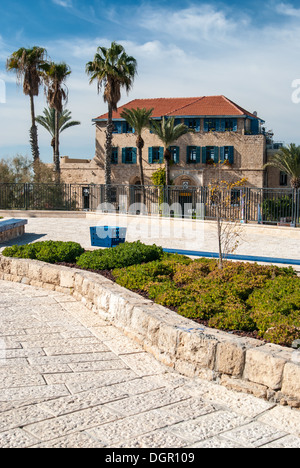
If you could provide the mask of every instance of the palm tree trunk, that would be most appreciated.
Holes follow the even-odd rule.
[[[60,183],[60,164],[59,145],[59,113],[56,109],[55,112],[55,140],[54,169],[56,181],[58,183]]]
[[[109,102],[108,107],[108,118],[106,132],[106,137],[105,150],[106,150],[104,166],[105,184],[105,203],[110,203],[110,196],[111,174],[111,169],[112,147],[112,137],[113,131],[112,112],[112,106]]]
[[[140,179],[142,188],[143,198],[143,204],[146,205],[146,200],[145,183],[143,167],[142,151],[143,149],[144,143],[143,141],[138,145],[139,155],[139,161],[140,175]]]
[[[171,155],[168,149],[166,149],[165,152],[164,156],[165,158],[165,165],[166,183],[166,203],[169,203],[169,195],[170,177],[170,159]]]
[[[35,177],[35,182],[39,182],[40,177],[39,170],[40,157],[38,143],[38,135],[36,123],[35,118],[34,99],[33,95],[30,95],[31,116],[32,124],[30,131],[30,140],[32,152],[33,160],[33,165]]]
[[[106,135],[106,140],[105,147],[106,151],[105,166],[105,184],[110,186],[111,182],[111,168],[112,146],[112,136],[113,132],[112,113],[112,107],[109,103],[108,122],[107,121]]]

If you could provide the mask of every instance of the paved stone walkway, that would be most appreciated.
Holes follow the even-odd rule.
[[[185,378],[165,367],[115,328],[101,319],[72,298],[59,293],[40,290],[29,286],[0,281],[0,448],[118,448],[122,447],[131,448],[222,448],[259,447],[300,448],[300,411],[274,405],[248,395],[233,392],[209,382]]]

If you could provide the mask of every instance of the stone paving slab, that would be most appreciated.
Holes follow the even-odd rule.
[[[300,411],[276,405],[253,396],[235,392],[224,387],[196,378],[190,379],[170,370],[119,331],[69,296],[57,292],[47,291],[17,283],[0,281],[0,343],[0,448],[251,448],[300,448]]]

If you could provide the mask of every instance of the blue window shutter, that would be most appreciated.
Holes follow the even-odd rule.
[[[204,132],[208,132],[208,121],[206,118],[204,121]]]
[[[196,126],[195,130],[196,132],[200,132],[200,119],[196,119]]]
[[[198,165],[201,161],[201,147],[197,147],[196,152],[196,162]]]
[[[202,150],[202,163],[205,164],[206,164],[207,160],[207,156],[206,147],[203,147]]]
[[[181,147],[177,146],[175,148],[175,155],[174,160],[175,164],[179,164],[180,160],[180,148]]]
[[[221,126],[220,131],[225,132],[225,119],[221,119]]]
[[[217,132],[221,131],[220,119],[215,119],[216,125],[215,123],[216,130]]]
[[[182,123],[181,120],[181,119],[176,118],[174,124],[174,126],[176,126]]]
[[[220,150],[220,162],[223,163],[224,163],[225,159],[225,147],[221,147]]]
[[[235,147],[231,146],[229,148],[229,158],[228,160],[230,164],[234,164],[234,148]]]
[[[185,124],[188,128],[189,126],[189,119],[184,119],[184,126]]]
[[[237,132],[237,119],[233,119],[233,131],[236,132]]]
[[[111,164],[118,164],[118,147],[113,147],[112,150],[112,155]]]
[[[189,163],[190,161],[190,146],[187,146],[187,147],[186,162]]]
[[[122,163],[125,164],[126,164],[126,148],[122,148]]]
[[[251,123],[251,133],[254,134],[258,134],[259,128],[258,120],[252,120]]]
[[[132,164],[136,164],[137,162],[137,149],[138,148],[134,147],[132,149]]]
[[[116,133],[120,134],[122,133],[122,129],[123,125],[122,122],[115,122],[114,124],[116,129]]]
[[[164,148],[162,147],[160,147],[159,152],[159,163],[162,164],[164,163]]]
[[[149,147],[148,152],[148,160],[149,164],[153,164],[153,148],[151,147]]]
[[[215,145],[214,150],[214,162],[217,163],[219,162],[219,147],[216,147]]]

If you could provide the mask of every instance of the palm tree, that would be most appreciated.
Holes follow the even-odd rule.
[[[164,146],[164,155],[166,175],[166,185],[169,186],[170,184],[170,170],[171,152],[169,147],[177,140],[182,136],[190,132],[194,132],[194,130],[189,128],[182,123],[175,125],[175,118],[170,118],[166,119],[163,117],[161,122],[159,122],[152,120],[152,132],[158,136]]]
[[[274,167],[287,174],[290,178],[290,182],[291,186],[294,190],[294,218],[293,222],[296,226],[298,220],[297,217],[297,192],[300,188],[300,147],[292,143],[286,147],[280,148],[279,152],[272,156],[269,162],[265,164],[264,168],[269,167]]]
[[[51,143],[53,150],[53,160],[55,160],[55,116],[56,112],[54,108],[46,108],[42,111],[44,115],[40,115],[36,117],[36,122],[45,128],[50,134],[52,138]],[[77,121],[72,121],[71,112],[66,109],[62,111],[64,112],[58,114],[59,120],[59,126],[58,124],[60,134],[67,129],[81,124],[81,122]]]
[[[97,52],[94,57],[94,60],[86,64],[86,72],[90,79],[91,85],[96,79],[98,94],[103,86],[104,90],[103,94],[104,102],[108,104],[108,118],[106,132],[106,141],[105,148],[106,152],[105,161],[105,185],[111,185],[111,167],[112,145],[113,124],[112,119],[113,111],[117,111],[117,105],[121,98],[121,88],[125,88],[128,93],[132,87],[135,76],[137,72],[137,61],[132,57],[127,55],[122,45],[112,42],[110,49],[103,47],[98,47]]]
[[[29,49],[21,48],[13,53],[7,60],[6,67],[8,71],[14,71],[17,75],[17,80],[19,84],[23,82],[23,91],[25,95],[30,97],[31,113],[31,117],[32,125],[30,131],[30,140],[34,164],[35,173],[38,174],[37,166],[39,162],[40,158],[37,129],[35,118],[34,97],[38,96],[40,86],[42,81],[41,76],[41,68],[46,62],[47,53],[45,48],[35,47]]]
[[[264,168],[272,166],[287,174],[290,178],[291,187],[294,189],[300,189],[300,146],[296,146],[295,144],[291,144],[286,147],[280,148],[279,152],[272,156],[269,162],[265,164]]]
[[[66,79],[71,73],[70,67],[65,62],[58,63],[51,62],[43,66],[44,74],[45,72],[44,79],[47,90],[47,98],[49,107],[55,110],[55,138],[54,161],[54,170],[57,182],[60,182],[60,169],[59,146],[59,136],[60,132],[59,125],[59,116],[63,111],[63,103],[66,103],[68,98],[68,90],[65,84]]]
[[[122,113],[121,112],[121,117],[125,119],[128,124],[132,127],[137,135],[136,144],[139,154],[139,159],[140,175],[141,185],[143,188],[144,200],[145,204],[145,186],[143,166],[143,162],[142,153],[144,146],[144,141],[142,137],[142,133],[144,129],[150,127],[150,119],[154,108],[148,110],[145,108],[142,109],[138,108],[136,109],[124,109]]]

